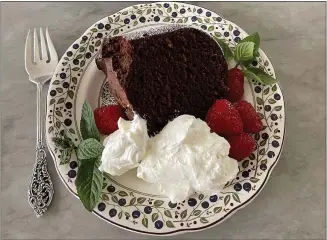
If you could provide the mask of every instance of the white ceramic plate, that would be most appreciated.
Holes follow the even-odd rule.
[[[264,86],[249,79],[245,84],[245,94],[244,99],[252,103],[257,111],[261,115],[265,128],[260,134],[255,135],[257,145],[256,149],[249,158],[239,163],[240,172],[232,182],[227,183],[223,191],[212,196],[196,195],[182,202],[175,204],[170,203],[166,197],[160,195],[156,187],[136,177],[136,171],[131,171],[119,177],[113,177],[106,175],[101,197],[98,206],[94,209],[93,213],[104,220],[122,228],[140,233],[159,235],[168,235],[201,230],[214,226],[233,214],[256,197],[267,181],[271,172],[278,161],[283,145],[285,129],[285,117],[283,96],[279,85]],[[79,126],[82,104],[87,99],[94,109],[103,104],[111,104],[113,100],[108,91],[108,87],[105,83],[105,75],[97,69],[94,58],[98,51],[104,37],[120,35],[159,27],[169,24],[181,24],[196,27],[224,41],[232,47],[247,35],[240,27],[209,10],[189,4],[169,2],[162,2],[131,6],[93,24],[86,32],[69,47],[60,61],[51,82],[47,102],[47,115],[46,124],[48,145],[54,160],[58,172],[63,182],[72,193],[77,196],[76,188],[74,183],[77,169],[76,159],[74,155],[68,165],[59,165],[60,151],[56,148],[51,140],[53,136],[58,136],[66,131],[68,136],[77,144],[81,141]],[[261,68],[275,78],[274,69],[264,52],[260,50],[260,56],[252,64]],[[82,204],[78,200],[75,204]]]

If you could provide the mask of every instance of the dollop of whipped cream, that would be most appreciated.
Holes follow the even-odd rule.
[[[201,120],[189,115],[182,115],[167,124],[161,132],[149,141],[149,149],[137,170],[137,176],[147,182],[157,184],[161,192],[169,198],[171,202],[175,203],[184,200],[195,192],[207,194],[218,192],[223,188],[227,181],[232,180],[238,172],[238,165],[237,161],[228,157],[230,145],[223,137],[211,132],[207,124]]]
[[[127,171],[138,166],[140,161],[143,159],[147,149],[149,137],[147,131],[146,121],[136,114],[135,113],[133,121],[128,121],[121,118],[119,119],[118,124],[119,129],[107,137],[103,142],[104,148],[101,159],[101,164],[99,168],[100,171],[104,171],[114,176],[118,176],[121,175]]]

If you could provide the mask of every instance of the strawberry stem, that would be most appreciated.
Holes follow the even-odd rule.
[[[240,62],[238,62],[235,66],[236,69],[240,64]]]

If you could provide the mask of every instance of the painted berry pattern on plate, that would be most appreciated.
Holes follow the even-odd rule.
[[[264,124],[264,130],[254,136],[256,143],[255,151],[246,159],[239,163],[239,173],[233,181],[226,183],[223,191],[217,194],[209,195],[196,194],[185,201],[174,204],[167,199],[160,196],[146,194],[126,187],[113,180],[110,176],[105,174],[101,195],[94,213],[105,220],[124,228],[138,232],[153,234],[172,234],[185,231],[199,230],[220,222],[253,199],[265,184],[271,171],[278,160],[282,148],[284,136],[285,114],[283,95],[278,84],[267,86],[248,78],[249,91],[255,108],[259,114]],[[98,52],[102,42],[105,37],[120,35],[147,26],[154,26],[168,24],[181,24],[195,27],[207,32],[215,38],[225,42],[231,49],[235,48],[236,44],[247,35],[240,27],[209,10],[188,4],[169,2],[161,2],[136,5],[129,7],[99,21],[92,26],[77,40],[72,44],[61,59],[51,82],[47,103],[47,140],[65,134],[77,145],[81,142],[81,137],[76,116],[76,100],[81,82],[87,68]],[[60,165],[60,157],[62,150],[55,147],[53,143],[48,141],[59,174],[68,188],[76,195],[75,181],[78,165],[74,152],[68,164]],[[259,68],[275,78],[273,67],[264,53],[260,50],[260,56],[253,61],[251,65]],[[107,84],[103,84],[99,98],[99,105],[105,105],[115,103],[110,95]]]

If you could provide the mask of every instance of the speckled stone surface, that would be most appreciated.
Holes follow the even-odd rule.
[[[249,33],[258,31],[262,39],[262,47],[274,65],[275,71],[281,83],[286,101],[286,138],[283,153],[266,186],[254,201],[222,224],[201,232],[175,236],[171,239],[325,239],[325,69],[326,65],[325,58],[325,3],[295,3],[277,2],[273,3],[201,2],[193,2],[193,4],[202,6],[218,13],[237,24]],[[149,239],[154,237],[136,234],[112,226],[86,211],[80,203],[62,184],[49,157],[49,167],[56,191],[51,207],[44,217],[37,219],[27,203],[27,188],[35,157],[35,130],[36,92],[35,85],[29,82],[24,69],[23,55],[25,37],[29,28],[49,26],[51,36],[60,57],[72,42],[78,38],[91,24],[104,17],[132,4],[131,2],[111,3],[46,2],[30,3],[21,2],[11,3],[1,3],[1,164],[1,239]]]

